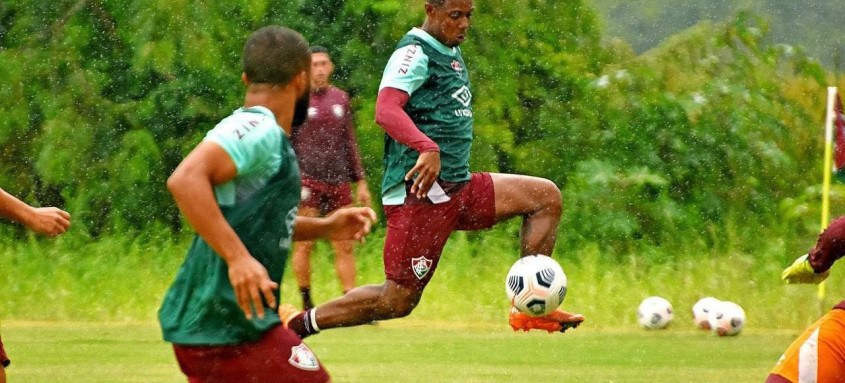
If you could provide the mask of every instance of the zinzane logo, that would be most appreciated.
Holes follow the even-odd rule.
[[[417,53],[419,48],[417,45],[409,45],[406,49],[403,57],[400,63],[400,66],[398,70],[398,73],[403,75],[408,74],[412,60]]]
[[[300,369],[310,371],[315,371],[319,370],[319,363],[313,352],[304,344],[299,345],[291,348],[291,355],[289,359],[290,364]]]
[[[420,257],[416,258],[412,258],[411,262],[411,266],[413,271],[417,278],[421,280],[423,278],[428,274],[433,263],[433,261],[425,257]]]
[[[464,85],[450,96],[454,97],[458,101],[465,107],[469,107],[472,99],[471,93],[468,87]]]

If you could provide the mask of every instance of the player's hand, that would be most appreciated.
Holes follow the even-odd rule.
[[[36,232],[50,236],[56,236],[66,232],[70,225],[70,217],[69,213],[54,207],[43,207],[41,208],[34,208],[29,216],[24,223],[28,227]]]
[[[250,255],[238,257],[228,263],[228,274],[235,293],[235,296],[238,304],[244,312],[247,319],[252,319],[253,313],[253,308],[259,319],[264,317],[264,301],[271,308],[275,309],[276,305],[276,300],[273,291],[278,288],[278,284],[271,280],[266,269],[263,265]]]
[[[363,242],[366,235],[370,232],[372,225],[377,219],[375,212],[370,207],[351,207],[337,210],[328,217],[330,221],[330,228],[328,234],[328,238],[332,240],[347,240],[352,239]]]
[[[822,273],[816,273],[809,263],[808,257],[807,253],[794,261],[790,266],[783,270],[782,275],[782,279],[789,284],[817,284],[825,280],[829,274],[829,270]]]
[[[410,192],[420,199],[426,198],[429,190],[437,179],[441,168],[440,155],[439,151],[421,152],[415,165],[405,176],[406,181],[414,179]]]

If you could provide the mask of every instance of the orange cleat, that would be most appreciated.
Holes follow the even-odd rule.
[[[284,327],[288,329],[288,323],[302,311],[294,306],[290,304],[281,304],[278,309],[278,313],[281,321]]]
[[[521,330],[525,332],[533,329],[544,330],[550,333],[555,332],[564,332],[569,329],[578,327],[585,319],[584,315],[567,313],[559,308],[544,316],[535,317],[522,313],[512,306],[509,316],[509,323],[514,331]]]

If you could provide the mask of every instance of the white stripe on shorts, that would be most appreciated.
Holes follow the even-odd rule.
[[[818,376],[818,340],[820,328],[817,328],[805,342],[801,346],[799,350],[798,373],[798,383],[816,383]]]

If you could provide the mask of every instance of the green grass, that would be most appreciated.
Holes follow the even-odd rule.
[[[691,252],[681,255],[666,256],[669,250],[651,249],[629,254],[623,260],[609,260],[596,248],[560,250],[557,255],[568,276],[570,289],[563,307],[584,313],[598,328],[629,328],[636,325],[635,310],[641,300],[650,295],[660,295],[672,302],[680,317],[685,317],[694,303],[701,297],[710,296],[737,302],[746,309],[750,328],[795,330],[806,327],[831,306],[845,297],[845,277],[834,268],[828,283],[827,302],[819,305],[815,286],[785,286],[778,277],[788,261],[771,249],[763,249],[759,254]],[[0,247],[0,284],[3,288],[3,297],[0,301],[0,320],[93,321],[155,321],[160,300],[184,258],[189,242],[136,238],[87,240],[71,237],[61,237],[51,241],[36,240]],[[513,247],[514,238],[505,230],[492,230],[471,241],[466,233],[456,233],[447,245],[441,263],[419,306],[412,315],[416,319],[461,321],[469,311],[478,322],[500,323],[508,307],[504,292],[504,276],[517,255]],[[322,241],[313,257],[313,295],[318,303],[341,294],[327,246]],[[357,250],[358,284],[380,283],[384,280],[381,255],[382,233],[378,232]],[[282,300],[298,305],[300,301],[294,279],[288,266],[282,287]]]
[[[608,257],[597,248],[561,249],[556,254],[568,275],[570,289],[563,307],[587,315],[587,323],[568,334],[514,333],[506,326],[505,274],[516,257],[514,234],[505,228],[476,236],[458,233],[447,243],[443,260],[417,309],[407,318],[359,328],[332,330],[308,340],[338,382],[511,382],[515,381],[610,382],[662,382],[761,381],[790,341],[832,305],[845,297],[845,277],[835,269],[828,283],[828,300],[820,306],[814,286],[783,286],[778,275],[792,254],[781,254],[777,242],[753,255],[737,251],[724,254],[690,250],[679,255],[660,248],[633,251],[624,257]],[[108,238],[94,241],[66,236],[52,240],[34,239],[0,247],[0,283],[4,294],[0,302],[3,340],[15,363],[9,372],[11,382],[183,382],[168,345],[161,340],[155,320],[160,300],[183,260],[188,241],[154,240],[147,238]],[[704,295],[734,301],[744,306],[749,320],[741,336],[722,340],[692,328],[690,307]],[[641,299],[656,294],[671,300],[677,314],[670,330],[648,332],[637,328],[635,310]],[[313,258],[313,293],[318,303],[333,298],[340,292],[326,244],[320,244]],[[358,284],[382,283],[381,232],[377,233],[357,251]],[[289,266],[282,287],[282,301],[300,304]]]
[[[682,324],[664,331],[648,331],[636,329],[609,330],[587,325],[566,334],[514,333],[503,323],[429,322],[410,318],[356,328],[331,330],[307,340],[332,375],[334,382],[530,382],[705,382],[724,381],[741,382],[762,381],[781,353],[798,333],[789,331],[749,330],[734,338],[719,338]],[[168,344],[159,340],[157,324],[151,323],[55,322],[34,322],[6,321],[1,334],[14,363],[7,371],[11,381],[18,383],[62,382],[184,382]]]

